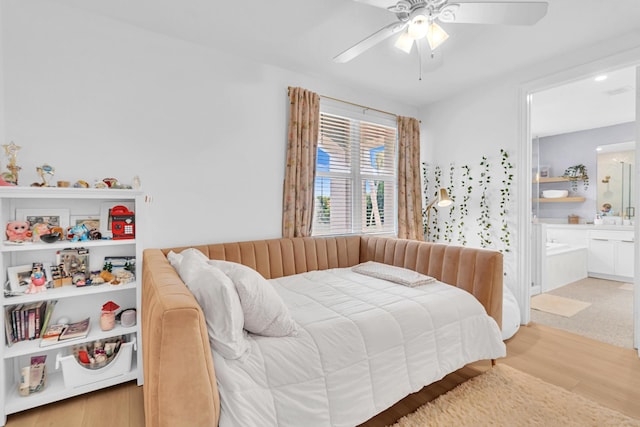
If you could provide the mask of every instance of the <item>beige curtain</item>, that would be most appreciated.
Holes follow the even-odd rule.
[[[305,89],[289,87],[290,110],[289,117],[287,154],[284,187],[282,235],[286,238],[295,237],[306,237],[311,235],[313,208],[313,199],[317,146],[318,142],[320,107],[320,99],[319,95]]]
[[[422,208],[420,162],[420,137],[419,120],[412,118],[399,116],[397,121],[398,125],[399,146],[398,167],[398,237],[407,239],[424,240],[422,221]]]

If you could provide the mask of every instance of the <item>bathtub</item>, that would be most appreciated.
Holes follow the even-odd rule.
[[[562,253],[574,251],[576,248],[566,243],[548,242],[547,241],[545,250],[547,256],[557,255]]]
[[[544,261],[542,264],[542,292],[547,292],[557,288],[582,279],[587,278],[587,248],[558,242],[547,242],[545,248]]]

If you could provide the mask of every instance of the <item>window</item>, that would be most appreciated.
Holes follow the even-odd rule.
[[[314,216],[312,230],[313,236],[373,233],[396,233],[396,186],[397,168],[396,164],[397,128],[395,117],[380,114],[367,110],[364,114],[360,108],[322,98],[314,193]]]

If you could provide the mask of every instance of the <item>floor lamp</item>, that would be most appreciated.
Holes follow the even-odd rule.
[[[450,206],[453,202],[449,197],[447,192],[445,188],[440,188],[438,192],[437,197],[429,203],[426,209],[427,214],[426,233],[426,239],[429,240],[429,229],[430,221],[431,209],[436,203],[438,207],[445,207]]]

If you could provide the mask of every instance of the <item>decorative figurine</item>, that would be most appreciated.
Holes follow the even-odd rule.
[[[93,228],[89,230],[89,239],[92,240],[101,240],[102,238],[102,234],[97,228]]]
[[[10,221],[6,227],[6,233],[8,241],[12,242],[16,242],[23,243],[21,242],[31,241],[32,233],[30,229],[30,223],[27,221]]]
[[[27,294],[32,294],[36,293],[45,292],[46,290],[45,283],[46,285],[46,278],[42,268],[38,266],[34,266],[31,275],[31,282],[28,288],[25,292]]]
[[[38,174],[41,178],[43,182],[39,185],[42,187],[49,187],[49,181],[51,178],[55,173],[55,168],[47,164],[43,164],[42,166],[36,167],[37,172]]]
[[[36,242],[40,241],[42,236],[50,233],[50,230],[47,224],[43,223],[36,223],[33,227],[32,231],[33,235],[33,241]]]
[[[3,177],[6,182],[16,185],[18,184],[18,173],[22,168],[16,164],[17,151],[21,149],[21,147],[17,145],[12,141],[10,144],[4,144],[3,147],[7,156],[9,159],[9,163],[6,168],[11,172],[7,173],[3,173]]]
[[[104,178],[103,181],[106,185],[110,188],[114,187],[118,182],[116,178]]]

